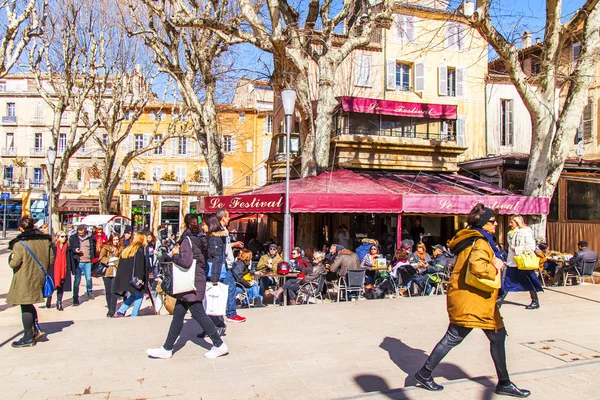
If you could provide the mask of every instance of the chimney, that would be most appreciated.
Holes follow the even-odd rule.
[[[522,40],[522,49],[524,49],[530,47],[532,44],[532,36],[530,32],[525,30],[521,38]]]
[[[538,44],[542,43],[541,42],[541,41],[540,37],[536,37],[535,39],[535,43]]]
[[[464,1],[464,2],[460,4],[458,11],[462,13],[464,16],[468,18],[472,16],[474,12],[475,8],[475,3],[470,1]]]

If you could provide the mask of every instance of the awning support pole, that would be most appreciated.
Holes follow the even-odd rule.
[[[397,238],[396,249],[400,249],[401,248],[402,236],[402,214],[398,214],[397,217],[397,234],[396,232]]]

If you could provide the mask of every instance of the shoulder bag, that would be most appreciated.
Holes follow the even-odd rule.
[[[539,260],[537,256],[533,253],[522,253],[524,254],[514,256],[515,261],[519,270],[537,270],[539,267]]]
[[[196,259],[193,259],[191,266],[188,268],[183,267],[173,263],[172,270],[172,289],[170,290],[173,294],[177,294],[191,292],[196,290],[195,282],[196,268]],[[193,254],[193,244],[189,236],[187,238],[190,244],[191,250]]]
[[[497,270],[497,273],[494,279],[490,279],[480,278],[471,273],[469,267],[469,261],[475,242],[474,243],[469,252],[469,255],[466,260],[464,268],[466,268],[465,277],[465,283],[470,286],[482,291],[490,293],[493,292],[501,287],[501,272]]]
[[[53,294],[55,287],[54,283],[51,277],[47,274],[45,270],[37,258],[31,250],[25,243],[23,240],[19,242],[26,248],[37,264],[44,274],[45,278],[44,285],[42,289],[43,295],[44,298],[48,298]]]

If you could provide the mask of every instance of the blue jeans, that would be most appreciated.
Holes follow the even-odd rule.
[[[73,291],[73,298],[78,300],[79,293],[79,289],[81,278],[82,272],[85,278],[86,284],[86,289],[88,294],[92,292],[92,284],[91,269],[92,265],[91,262],[80,262],[75,272],[74,284]]]
[[[141,307],[143,300],[143,293],[135,292],[129,292],[130,296],[124,301],[122,305],[117,312],[124,315],[129,308],[133,304],[133,309],[131,315],[132,318],[138,316],[139,311]]]
[[[234,278],[230,269],[226,270],[227,277],[221,280],[222,283],[228,285],[228,293],[227,306],[226,317],[233,317],[237,315],[236,308],[236,287]]]

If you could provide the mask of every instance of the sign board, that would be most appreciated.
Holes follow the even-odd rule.
[[[284,198],[282,194],[265,194],[261,195],[244,195],[222,196],[208,197],[205,202],[205,212],[215,212],[220,208],[225,208],[231,213],[239,214],[261,212],[274,212],[279,213],[283,211],[283,204]]]
[[[0,196],[0,199],[3,200],[9,200],[10,198],[10,193],[8,192],[2,192]]]

